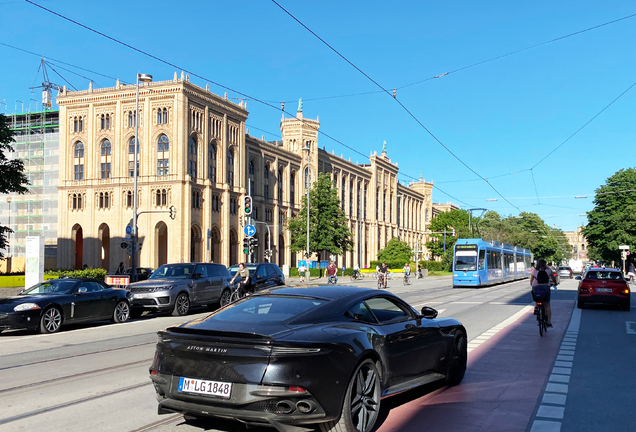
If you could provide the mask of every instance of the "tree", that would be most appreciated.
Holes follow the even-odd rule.
[[[426,243],[426,245],[433,257],[440,257],[444,255],[444,236],[446,239],[446,251],[453,248],[457,238],[470,238],[473,236],[469,233],[468,226],[468,212],[464,210],[452,210],[449,212],[443,212],[432,218],[428,229],[433,232],[439,232],[431,235],[432,240]],[[447,232],[446,236],[438,233],[445,230]]]
[[[588,255],[589,259],[599,259],[607,263],[612,261],[621,262],[619,246],[624,245],[636,246],[636,191],[634,191],[636,183],[636,170],[632,168],[620,170],[606,180],[605,184],[600,186],[595,192],[594,207],[588,214],[588,224],[582,231],[589,244]]]
[[[9,129],[7,120],[5,116],[0,113],[0,193],[4,194],[13,193],[24,194],[28,192],[28,179],[24,173],[24,164],[22,160],[18,159],[8,159],[7,154],[13,152],[14,150],[11,144],[14,140],[12,131]],[[8,246],[7,234],[14,232],[9,227],[0,226],[0,259],[5,257],[1,250],[5,250]]]
[[[310,208],[309,214],[310,218],[309,243],[309,254],[327,252],[332,255],[341,255],[346,251],[353,251],[352,233],[348,229],[346,216],[340,205],[340,201],[337,194],[337,190],[333,188],[329,174],[319,174],[309,193]],[[291,242],[290,249],[292,253],[306,250],[307,222],[307,203],[306,198],[298,215],[287,220],[287,228],[291,234]]]
[[[378,261],[391,262],[398,261],[406,263],[411,261],[411,256],[413,255],[411,247],[405,241],[401,241],[397,238],[391,238],[388,242],[385,248],[378,252]]]

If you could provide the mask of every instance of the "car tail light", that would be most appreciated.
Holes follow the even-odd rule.
[[[621,294],[629,294],[630,292],[629,288],[624,288],[620,290]]]
[[[288,390],[292,392],[304,393],[307,391],[303,388],[298,386],[292,386],[288,387]]]
[[[579,289],[580,293],[582,293],[589,294],[590,290],[586,287],[581,286]]]

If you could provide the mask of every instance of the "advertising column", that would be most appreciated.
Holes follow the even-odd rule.
[[[25,290],[43,281],[44,279],[44,238],[40,236],[26,236],[26,255],[25,278]]]

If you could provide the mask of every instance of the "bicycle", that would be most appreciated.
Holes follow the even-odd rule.
[[[408,275],[406,274],[404,274],[403,279],[403,284],[404,286],[412,284],[410,283],[410,279]]]
[[[387,275],[385,274],[384,276],[378,277],[378,284],[377,288],[380,289],[386,289],[387,287]]]
[[[540,336],[543,336],[543,333],[548,331],[547,330],[548,326],[546,313],[545,308],[543,302],[537,302],[536,313]]]
[[[328,276],[328,285],[337,285],[336,277],[334,276]]]
[[[364,278],[363,274],[359,272],[354,272],[351,276],[351,280],[353,281],[360,280]]]

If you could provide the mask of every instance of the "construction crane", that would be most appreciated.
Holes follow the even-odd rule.
[[[57,84],[50,82],[46,65],[47,65],[46,59],[42,58],[40,64],[38,68],[38,74],[42,70],[43,77],[43,81],[40,86],[30,87],[32,89],[42,88],[42,108],[44,111],[52,109],[52,94],[51,89],[55,89],[59,90],[61,86]]]

